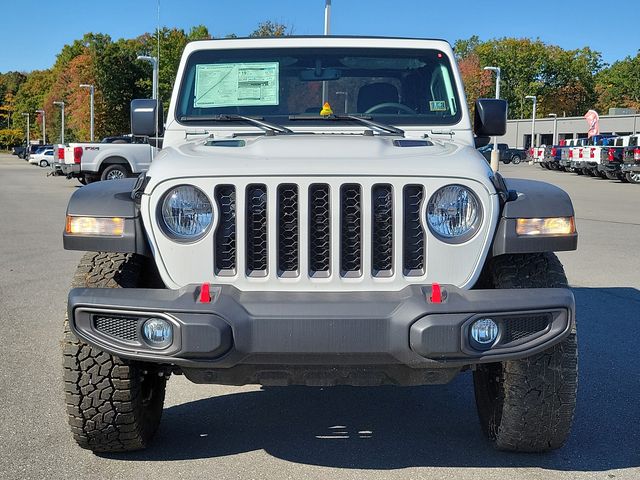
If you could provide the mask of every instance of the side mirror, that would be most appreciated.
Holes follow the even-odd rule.
[[[506,133],[507,117],[507,110],[508,106],[506,100],[498,99],[484,99],[478,99],[475,103],[474,126],[474,132],[478,137],[495,136],[501,136]]]
[[[135,99],[131,101],[131,128],[133,136],[144,136],[151,137],[156,135],[156,124],[158,137],[163,135],[163,111],[162,102],[151,99]]]

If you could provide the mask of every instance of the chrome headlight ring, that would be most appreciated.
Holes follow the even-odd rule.
[[[469,188],[459,184],[450,184],[440,188],[431,195],[426,205],[424,217],[430,232],[437,238],[445,243],[456,244],[464,243],[474,237],[479,230],[483,219],[482,205],[476,194]]]
[[[178,185],[170,189],[163,195],[158,207],[158,221],[165,235],[173,240],[180,242],[194,242],[204,237],[208,232],[214,222],[214,207],[209,197],[200,189],[191,185]]]

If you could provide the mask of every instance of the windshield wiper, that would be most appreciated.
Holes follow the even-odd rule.
[[[404,137],[405,133],[404,131],[394,126],[373,121],[368,116],[348,114],[339,114],[337,115],[333,114],[328,116],[314,115],[293,115],[289,116],[289,120],[305,120],[350,121],[355,121],[372,129],[390,134]]]
[[[219,114],[221,115],[201,116],[183,116],[178,119],[181,121],[188,121],[192,122],[197,121],[232,122],[239,121],[248,123],[256,126],[262,129],[269,134],[291,134],[295,132],[283,126],[273,123],[265,121],[260,117],[252,117],[234,114]]]

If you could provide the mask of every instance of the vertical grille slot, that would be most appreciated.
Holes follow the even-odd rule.
[[[285,277],[298,275],[299,265],[299,237],[298,186],[293,184],[280,184],[277,190],[278,230],[278,274]]]
[[[312,277],[324,277],[328,276],[330,272],[331,254],[331,240],[330,223],[331,219],[330,210],[330,192],[328,184],[312,184],[309,189],[309,272]]]
[[[419,276],[424,274],[425,270],[425,233],[422,226],[421,213],[421,207],[424,195],[424,188],[420,185],[406,185],[403,190],[403,212],[404,216],[403,235],[403,267],[405,276]]]
[[[267,276],[268,243],[267,238],[267,190],[265,184],[252,184],[247,186],[246,191],[246,231],[245,235],[246,239],[246,268],[248,276]]]
[[[391,185],[385,184],[373,185],[372,193],[372,275],[383,277],[392,275],[393,271],[393,191]]]
[[[344,184],[341,188],[340,196],[341,232],[341,236],[340,243],[341,247],[340,258],[341,272],[344,277],[356,277],[361,275],[362,259],[362,239],[361,190],[360,185],[354,184]]]
[[[220,217],[215,236],[215,253],[214,257],[215,267],[215,271],[217,275],[233,275],[236,271],[236,194],[234,185],[219,185],[215,188],[214,195]]]

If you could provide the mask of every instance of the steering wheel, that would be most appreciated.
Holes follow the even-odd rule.
[[[385,102],[372,106],[363,113],[369,114],[385,108],[395,108],[403,111],[410,114],[414,114],[418,113],[406,105],[400,103],[392,102]]]

